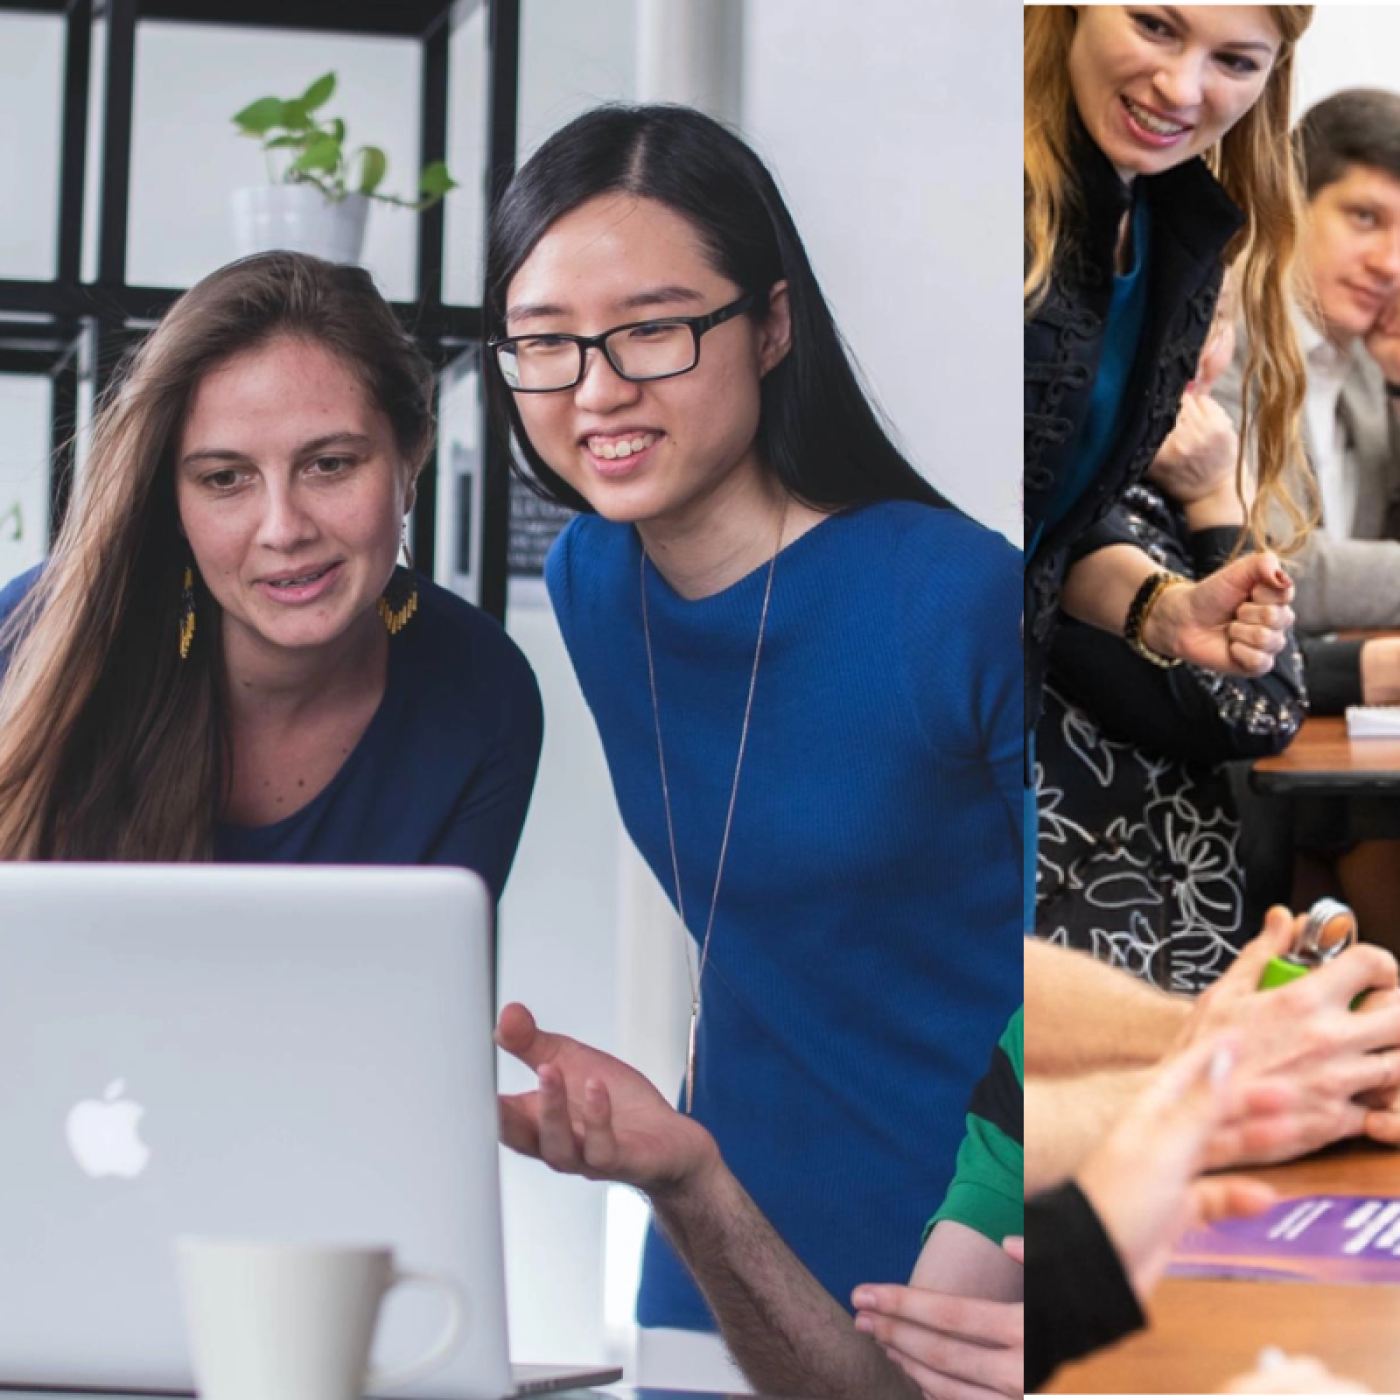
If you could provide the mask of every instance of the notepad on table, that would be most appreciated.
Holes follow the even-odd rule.
[[[1346,721],[1349,738],[1400,737],[1400,705],[1381,706],[1351,706],[1346,709]]]

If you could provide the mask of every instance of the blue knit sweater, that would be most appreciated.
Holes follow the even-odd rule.
[[[826,519],[779,555],[748,744],[703,991],[695,1105],[734,1171],[797,1254],[843,1304],[856,1282],[908,1278],[926,1221],[951,1179],[967,1099],[1022,992],[1020,908],[1022,717],[1020,555],[998,536],[952,511],[892,501]],[[692,935],[703,934],[741,726],[767,566],[712,597],[687,602],[649,568],[648,596],[682,885]],[[589,516],[572,521],[551,552],[546,576],[567,646],[599,728],[625,825],[664,888],[674,897],[641,625],[636,531]],[[654,1232],[647,1245],[638,1315],[643,1325],[712,1329],[708,1310],[667,1245]]]

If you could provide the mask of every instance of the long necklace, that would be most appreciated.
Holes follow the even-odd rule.
[[[685,1078],[686,1114],[693,1111],[697,1034],[701,1004],[700,998],[728,847],[741,771],[745,753],[777,559],[786,520],[786,505],[780,525],[778,545],[769,563],[737,754],[708,914],[698,959],[693,961],[687,941],[685,951],[691,998]],[[677,909],[683,926],[688,930],[681,884],[662,731],[647,598],[646,577],[648,557],[643,544],[640,565],[640,591],[650,691],[657,746],[658,760]],[[681,936],[688,940],[688,931]]]

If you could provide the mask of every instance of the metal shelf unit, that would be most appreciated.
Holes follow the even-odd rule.
[[[0,0],[0,12],[58,15],[65,24],[56,277],[52,281],[0,280],[0,373],[49,376],[53,385],[50,491],[51,534],[61,523],[71,490],[80,372],[92,371],[99,386],[128,347],[162,315],[180,291],[133,286],[126,281],[136,26],[145,20],[416,38],[421,47],[421,163],[446,158],[449,79],[449,37],[458,23],[481,6],[486,10],[486,218],[515,170],[521,0],[160,0]],[[395,304],[396,313],[434,363],[441,368],[483,338],[482,308],[447,304],[443,301],[444,213],[441,204],[418,218],[417,279],[413,301]],[[500,620],[505,616],[510,496],[507,456],[483,425],[483,506],[480,604]],[[81,276],[92,30],[95,19],[106,21],[106,47],[95,281]],[[429,470],[420,482],[414,517],[413,550],[419,568],[431,575],[435,564],[436,478]]]

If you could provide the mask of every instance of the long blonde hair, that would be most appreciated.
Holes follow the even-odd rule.
[[[194,393],[205,375],[231,357],[285,333],[322,344],[348,366],[390,420],[400,452],[415,470],[422,464],[432,437],[433,373],[363,271],[288,252],[243,259],[212,274],[181,298],[136,352],[105,394],[80,487],[49,561],[29,595],[0,632],[0,646],[12,655],[0,687],[0,859],[208,860],[228,761],[220,611],[196,579],[197,633],[187,661],[178,653],[182,577],[191,557],[179,529],[174,480],[174,457]]]
[[[1284,549],[1295,545],[1310,523],[1310,513],[1290,497],[1282,482],[1290,469],[1304,462],[1300,420],[1305,391],[1305,368],[1293,328],[1289,282],[1303,215],[1303,199],[1290,144],[1291,106],[1296,43],[1312,21],[1313,6],[1269,6],[1282,42],[1259,100],[1205,156],[1207,164],[1245,216],[1245,224],[1225,251],[1225,262],[1237,268],[1241,316],[1249,341],[1242,385],[1241,452],[1252,443],[1258,471],[1258,492],[1250,518],[1256,543],[1265,543],[1265,521],[1275,505],[1290,525],[1294,538],[1278,542]],[[1028,6],[1024,12],[1024,110],[1025,308],[1032,315],[1045,294],[1061,254],[1068,218],[1079,196],[1070,150],[1074,101],[1069,74],[1069,55],[1077,19],[1073,6]]]

